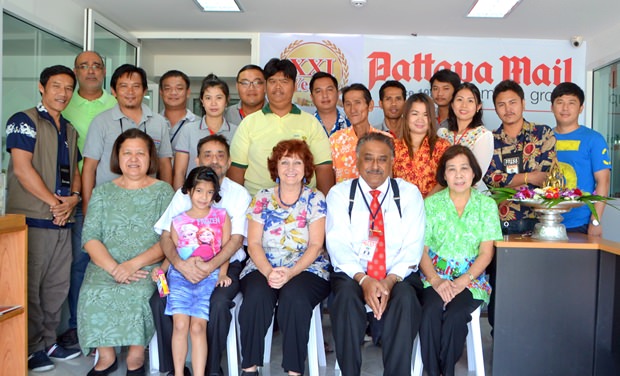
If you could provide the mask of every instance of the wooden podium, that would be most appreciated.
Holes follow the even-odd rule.
[[[5,311],[0,316],[0,376],[27,375],[27,228],[24,215],[12,215],[0,216],[0,312]]]

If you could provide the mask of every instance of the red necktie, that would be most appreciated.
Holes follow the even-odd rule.
[[[378,239],[377,245],[372,260],[368,262],[367,269],[367,274],[371,277],[380,280],[385,278],[386,274],[385,248],[384,225],[382,213],[378,198],[380,191],[378,190],[371,190],[370,192],[373,197],[370,207],[370,214],[371,234]]]

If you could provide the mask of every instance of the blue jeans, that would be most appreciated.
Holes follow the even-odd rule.
[[[72,227],[72,256],[70,286],[68,296],[68,300],[70,316],[69,323],[69,328],[77,328],[77,311],[79,292],[84,276],[86,268],[90,260],[89,256],[86,252],[82,251],[81,242],[81,237],[84,218],[81,203],[76,206],[75,219],[75,223]]]

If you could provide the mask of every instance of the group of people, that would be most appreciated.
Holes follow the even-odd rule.
[[[25,215],[28,226],[28,365],[33,372],[53,369],[52,359],[66,360],[79,356],[78,341],[85,354],[96,348],[100,357],[88,376],[106,376],[119,368],[115,346],[128,346],[127,375],[144,375],[144,349],[156,331],[161,371],[177,376],[186,375],[187,335],[191,338],[193,375],[219,375],[235,297],[242,294],[239,318],[243,375],[257,375],[263,360],[264,338],[274,317],[283,336],[283,369],[290,375],[303,374],[312,309],[328,298],[337,360],[344,375],[360,375],[362,360],[361,346],[367,329],[383,351],[384,375],[409,374],[413,341],[420,334],[423,363],[429,375],[452,375],[462,351],[472,311],[489,303],[489,320],[493,326],[494,242],[504,234],[530,232],[536,220],[529,209],[514,202],[495,203],[486,193],[489,187],[541,187],[554,160],[560,162],[569,183],[600,195],[608,195],[610,162],[604,137],[577,122],[584,103],[584,93],[575,83],[560,83],[552,93],[551,108],[557,120],[556,129],[524,121],[524,90],[514,81],[499,82],[492,97],[501,125],[492,133],[483,125],[480,89],[448,70],[439,70],[431,79],[431,96],[419,92],[409,96],[400,81],[386,81],[378,91],[385,120],[372,126],[367,118],[374,105],[369,89],[359,82],[340,88],[334,75],[319,71],[310,80],[310,94],[317,111],[312,115],[293,104],[297,71],[291,60],[273,58],[263,68],[251,64],[240,69],[236,82],[241,102],[230,106],[228,84],[211,73],[201,82],[202,117],[187,109],[191,83],[184,73],[174,70],[163,74],[158,85],[165,109],[156,115],[142,101],[148,85],[144,69],[126,63],[113,71],[110,96],[103,88],[106,69],[102,56],[89,50],[76,56],[73,70],[60,65],[44,69],[40,77],[41,102],[34,108],[14,114],[7,122],[7,151],[12,155],[9,163],[7,212]],[[568,212],[565,222],[569,230],[601,236],[600,222],[585,209]],[[68,295],[70,313],[69,330],[56,337],[62,303]],[[165,273],[170,292],[158,291],[156,284]],[[600,219],[604,205],[595,204]]]

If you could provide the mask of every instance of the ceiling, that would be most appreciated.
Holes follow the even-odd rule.
[[[94,9],[123,28],[137,35],[144,32],[254,32],[368,34],[438,36],[494,37],[511,38],[556,39],[569,40],[571,36],[580,35],[586,40],[615,26],[620,18],[620,0],[523,0],[506,19],[469,19],[464,17],[476,0],[368,0],[367,5],[361,8],[352,7],[350,0],[237,0],[243,9],[244,13],[202,13],[192,0],[72,0],[81,6]]]

